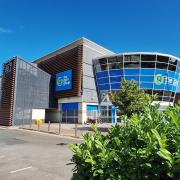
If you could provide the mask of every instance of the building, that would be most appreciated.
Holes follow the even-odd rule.
[[[30,63],[27,62],[17,57],[5,63],[3,67],[2,86],[2,99],[0,103],[0,125],[7,125],[7,126],[23,124],[28,124],[31,120],[37,117],[32,113],[39,109],[42,115],[45,110],[45,121],[50,121],[59,122],[62,114],[62,121],[76,121],[81,122],[86,121],[88,112],[89,111],[98,109],[98,99],[95,82],[93,71],[92,59],[101,56],[113,54],[114,53],[90,41],[85,38],[82,38],[60,49]],[[24,62],[21,68],[20,66],[21,62]]]
[[[82,38],[78,40],[30,63],[25,61],[18,57],[14,57],[3,65],[3,74],[0,79],[1,85],[0,96],[0,125],[13,126],[11,125],[29,124],[34,119],[40,118],[46,121],[60,122],[60,120],[70,122],[85,122],[89,119],[94,118],[97,114],[111,116],[112,104],[106,93],[120,89],[120,82],[123,78],[127,80],[133,80],[137,82],[140,88],[145,88],[148,93],[153,94],[158,94],[158,99],[161,104],[172,104],[179,99],[178,92],[180,92],[179,74],[180,70],[180,60],[174,56],[157,53],[134,53],[116,54],[109,50],[85,38]]]
[[[104,97],[106,96],[107,92],[112,92],[120,89],[120,83],[122,79],[129,80],[137,82],[140,88],[146,90],[146,92],[152,95],[157,95],[158,101],[162,109],[164,106],[173,105],[177,99],[176,98],[176,94],[180,92],[180,78],[179,80],[180,72],[180,59],[176,57],[167,54],[155,53],[148,53],[138,52],[136,53],[130,53],[118,54],[107,56],[101,57],[94,60],[94,65],[97,88],[101,106],[104,110],[103,101]]]

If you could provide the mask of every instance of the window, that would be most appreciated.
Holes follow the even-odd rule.
[[[156,61],[156,55],[141,55],[141,61],[148,62],[152,62]]]
[[[125,55],[124,58],[124,68],[139,68],[140,66],[140,55]]]
[[[172,71],[176,71],[176,66],[169,64],[168,70]]]
[[[169,61],[169,57],[163,56],[159,56],[158,54],[157,59],[157,61],[160,62],[168,63]]]
[[[109,69],[107,67],[107,59],[105,58],[101,58],[103,59],[99,59],[100,66],[102,71]]]
[[[161,63],[157,62],[156,64],[156,68],[161,69],[167,69],[168,65],[169,64],[163,63]]]

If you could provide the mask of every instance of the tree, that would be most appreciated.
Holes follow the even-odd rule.
[[[121,80],[121,90],[113,92],[110,96],[113,104],[114,105],[117,107],[117,113],[119,116],[126,115],[129,117],[131,117],[133,113],[135,113],[139,114],[145,111],[145,109],[149,108],[154,97],[146,93],[145,92],[144,90],[139,88],[136,82],[132,81],[127,81],[123,80],[122,82]]]

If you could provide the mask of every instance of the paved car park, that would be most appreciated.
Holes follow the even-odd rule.
[[[72,172],[73,165],[70,160],[73,153],[69,149],[68,145],[72,143],[79,143],[82,141],[78,139],[67,138],[55,135],[51,135],[37,132],[31,132],[26,130],[6,129],[0,128],[0,180],[28,180],[32,179],[45,180],[47,179],[52,180],[58,180],[63,179],[61,180],[71,179],[73,173]]]

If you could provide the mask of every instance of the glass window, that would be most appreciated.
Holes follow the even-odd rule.
[[[154,82],[154,89],[158,89],[156,90],[160,89],[158,90],[164,90],[165,86],[165,84],[155,84]]]
[[[123,56],[118,56],[117,58],[117,62],[123,63]]]
[[[163,101],[167,101],[166,102],[170,101],[170,97],[163,97]]]
[[[139,69],[124,69],[124,75],[139,75]]]
[[[139,68],[140,66],[140,55],[125,55],[124,58],[124,68]]]
[[[118,81],[118,84],[121,80],[121,76],[116,76],[118,77],[110,77],[110,82],[113,83],[117,83]]]
[[[169,59],[169,63],[176,66],[177,64],[177,59],[170,57]]]
[[[168,63],[169,61],[169,57],[165,56],[159,56],[158,54],[157,59],[157,61],[160,62]]]
[[[116,63],[117,61],[117,57],[109,57],[108,59],[108,63]]]
[[[155,62],[149,62],[141,61],[141,68],[155,68]]]
[[[141,55],[141,61],[148,62],[152,62],[156,61],[156,55]]]
[[[163,96],[163,91],[157,90],[153,90],[153,95],[162,96]]]
[[[141,82],[140,84],[140,88],[143,89],[153,89],[153,83]]]
[[[156,68],[161,69],[167,69],[168,68],[168,64],[164,63],[161,63],[157,62],[156,64]]]
[[[122,77],[123,73],[123,70],[110,70],[109,72],[110,76],[120,76],[121,75]]]
[[[99,78],[108,77],[108,72],[106,71],[102,72],[100,72],[96,73],[96,78]]]
[[[165,90],[168,91],[172,91],[173,90],[173,86],[168,83],[166,84],[165,85]]]
[[[168,70],[175,71],[176,71],[176,66],[169,64]]]
[[[109,78],[99,78],[101,79],[97,79],[98,84],[104,84],[109,83]]]
[[[103,59],[99,59],[100,66],[102,71],[105,70],[109,69],[107,67],[107,59],[105,58],[101,58]]]
[[[153,82],[154,80],[154,76],[140,76],[140,81],[147,82]]]
[[[171,96],[171,92],[169,91],[164,91],[164,96],[169,97]]]
[[[173,92],[171,92],[171,96],[174,97],[175,95],[175,93]]]
[[[123,63],[110,63],[109,65],[109,69],[122,69],[123,67]]]
[[[134,81],[139,82],[139,76],[124,76],[124,79],[128,81]]]
[[[111,88],[112,90],[116,90],[120,89],[120,83],[113,83],[112,85],[111,83]]]
[[[140,60],[140,55],[125,55],[124,57],[124,61],[131,62],[139,62]]]
[[[145,93],[152,95],[152,90],[148,89],[147,90],[146,88]]]
[[[154,75],[155,69],[141,69],[140,73],[142,74],[140,75]]]
[[[140,65],[139,61],[135,62],[124,62],[124,68],[139,68],[140,66]]]
[[[102,85],[98,85],[100,91],[101,90],[110,90],[110,85],[108,84],[104,84]]]

